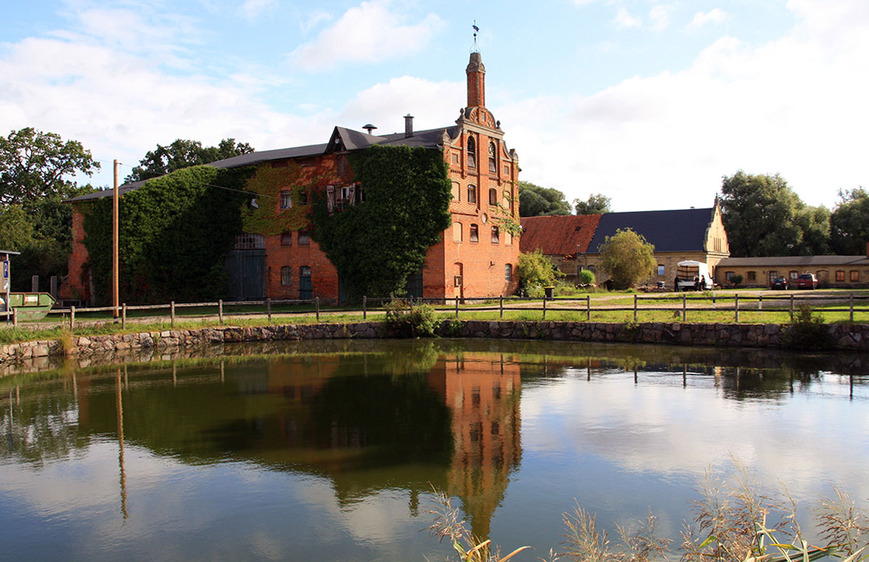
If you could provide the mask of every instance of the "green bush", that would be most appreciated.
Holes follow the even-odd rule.
[[[414,305],[412,301],[404,299],[393,299],[384,306],[386,315],[385,322],[387,329],[397,337],[433,337],[439,324],[433,307],[424,304]]]
[[[520,255],[517,266],[520,289],[524,289],[529,296],[531,296],[532,290],[535,286],[540,288],[540,296],[543,296],[542,287],[550,286],[554,286],[558,277],[563,277],[564,275],[553,268],[552,264],[542,253],[538,248],[533,252],[527,252]]]
[[[588,269],[584,269],[579,272],[578,279],[580,284],[585,285],[593,285],[596,283],[596,279],[594,273]]]
[[[785,347],[796,349],[828,349],[832,346],[831,336],[822,316],[813,312],[810,305],[801,303],[788,330],[783,334],[782,341]]]

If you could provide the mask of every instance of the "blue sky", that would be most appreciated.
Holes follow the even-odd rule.
[[[519,153],[522,179],[563,191],[569,200],[600,192],[611,197],[615,211],[710,207],[725,175],[738,172],[781,174],[807,204],[835,206],[838,190],[868,185],[869,1],[853,0],[542,0],[536,2],[447,0],[437,3],[408,0],[289,2],[280,0],[54,1],[4,2],[0,32],[0,135],[28,125],[81,141],[105,167],[93,184],[110,185],[112,159],[120,159],[122,178],[153,147],[186,137],[210,145],[230,136],[262,150],[326,142],[335,124],[355,129],[372,122],[382,133],[403,130],[403,116],[411,113],[418,129],[450,126],[465,103],[465,68],[473,43],[473,22],[481,28],[477,43],[487,69],[487,106],[502,123],[508,145]]]

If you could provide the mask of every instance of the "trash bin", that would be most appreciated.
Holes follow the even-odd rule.
[[[554,288],[556,287],[551,286],[549,287],[544,287],[544,294],[545,298],[549,300],[554,298]]]

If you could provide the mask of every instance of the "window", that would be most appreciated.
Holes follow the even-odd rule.
[[[288,209],[292,207],[292,200],[291,195],[292,195],[290,190],[282,190],[280,196],[280,209]]]
[[[859,273],[859,271],[855,270],[851,270],[850,273],[850,281],[853,282],[859,282],[860,278]]]
[[[283,266],[281,269],[281,286],[291,286],[291,278],[292,268],[289,266]]]
[[[497,196],[497,190],[494,188],[490,188],[489,191],[489,205],[494,206],[498,205]]]
[[[262,234],[242,233],[236,237],[236,243],[234,249],[239,250],[261,249],[265,249],[265,238]]]
[[[470,224],[469,238],[470,242],[474,242],[474,243],[478,242],[478,225],[474,224],[472,224],[471,226]]]
[[[310,245],[310,234],[308,230],[299,230],[298,235],[298,245]]]
[[[469,185],[467,189],[467,202],[475,204],[477,201],[477,190],[475,185]]]
[[[512,282],[512,264],[509,264],[509,263],[505,265],[505,280],[508,284]]]
[[[735,274],[735,272],[734,271],[726,271],[725,274],[725,278],[729,283]]]
[[[459,162],[459,155],[457,154],[453,154],[452,157],[452,161],[454,164],[458,164]]]
[[[489,143],[489,170],[492,174],[497,172],[497,151],[496,146],[494,141]]]
[[[290,231],[286,231],[281,234],[281,245],[284,246],[291,246],[292,244],[292,232]]]
[[[756,281],[756,272],[754,271],[748,271],[747,274],[747,280],[750,281]]]
[[[499,227],[497,226],[492,226],[491,229],[491,241],[494,245],[499,243]]]
[[[665,274],[665,266],[659,264],[657,267],[657,275],[660,276],[664,276]]]
[[[299,269],[299,291],[300,299],[312,299],[312,281],[311,279],[312,275],[310,266],[301,266]]]
[[[469,135],[467,145],[467,155],[468,167],[476,168],[476,147],[474,139],[471,135],[470,137]]]
[[[844,282],[845,280],[845,272],[842,270],[837,270],[835,274],[835,280],[838,282]]]
[[[458,243],[462,242],[462,223],[457,222],[453,224],[453,241]]]
[[[507,231],[505,231],[505,244],[508,245],[512,245],[513,237],[511,233]]]
[[[460,184],[457,182],[452,182],[452,196],[453,200],[458,201],[460,201]]]
[[[790,280],[795,280],[798,278],[799,274],[799,272],[797,271],[791,271],[790,270],[789,275]]]
[[[306,190],[302,189],[298,192],[299,205],[307,205],[308,203],[308,194]]]

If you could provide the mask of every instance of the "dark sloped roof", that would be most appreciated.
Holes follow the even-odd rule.
[[[321,155],[335,149],[351,151],[364,149],[376,144],[380,145],[437,148],[441,146],[445,130],[451,137],[456,135],[456,126],[448,127],[413,132],[412,136],[407,136],[405,132],[378,136],[341,127],[335,127],[328,143],[254,152],[217,161],[207,164],[215,168],[228,169],[261,164],[267,162],[295,158],[311,157]],[[104,190],[66,200],[72,203],[98,199],[112,196],[112,190]],[[119,193],[122,195],[141,186],[145,181],[126,183],[119,187]],[[340,147],[335,146],[336,137],[342,142]]]
[[[520,252],[532,252],[538,249],[545,255],[567,255],[586,252],[602,215],[564,215],[529,217],[522,218],[521,223],[523,231],[520,241]]]
[[[592,253],[598,253],[607,236],[612,236],[620,229],[631,229],[642,236],[655,247],[655,252],[670,252],[703,251],[707,231],[712,221],[714,208],[679,210],[624,212],[603,214],[588,249]]]
[[[869,257],[862,255],[814,255],[812,256],[786,256],[764,257],[735,257],[723,258],[716,267],[794,267],[798,269],[809,267],[832,266],[863,265],[869,265]]]

